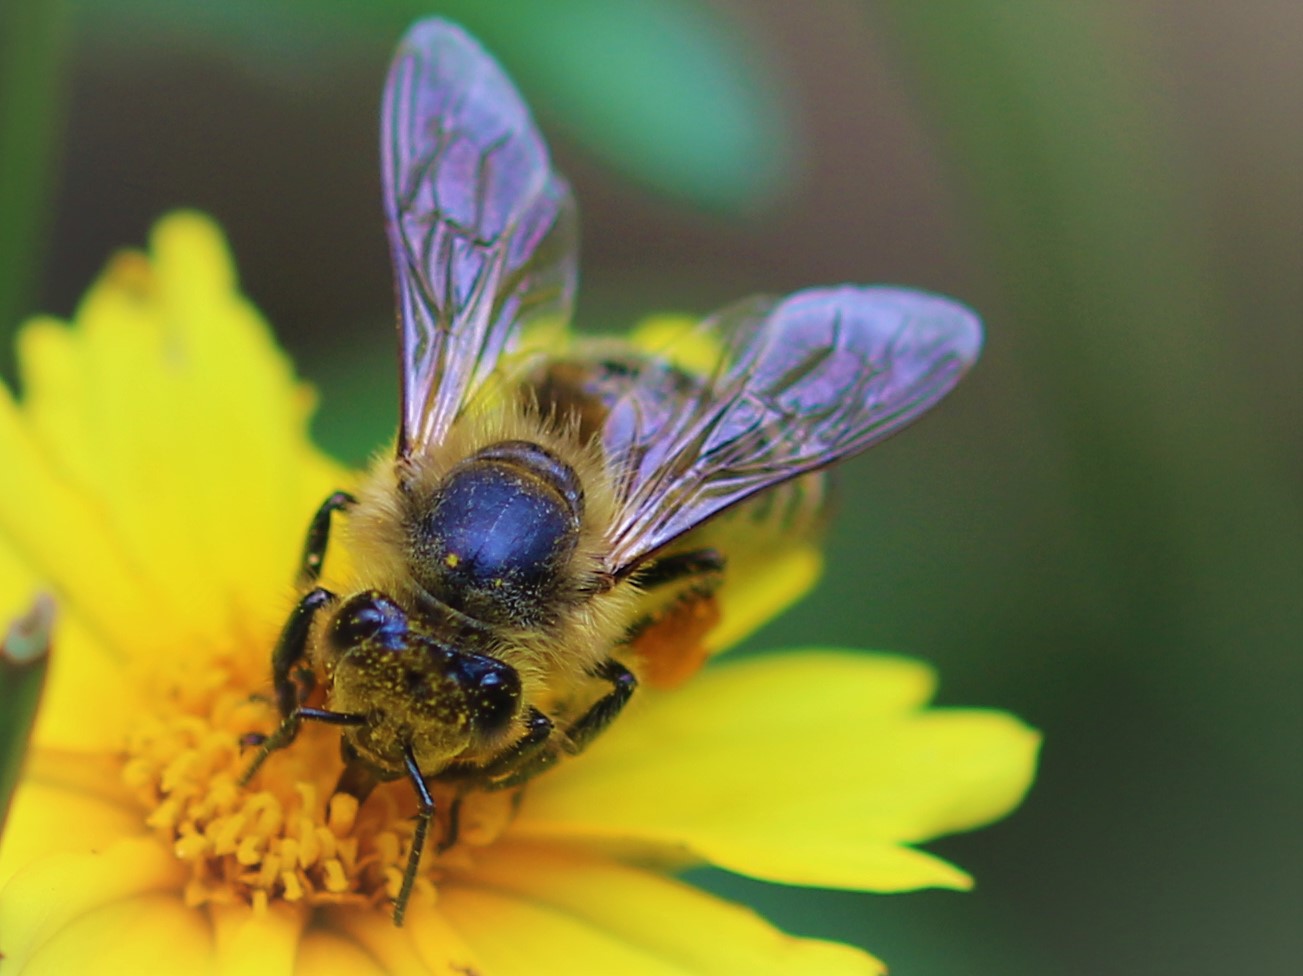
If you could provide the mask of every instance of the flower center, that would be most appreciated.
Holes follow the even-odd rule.
[[[415,799],[411,785],[402,781],[380,785],[360,808],[356,798],[334,790],[342,768],[338,729],[305,723],[292,746],[274,753],[247,787],[237,785],[253,754],[240,743],[249,733],[270,731],[277,722],[274,706],[249,694],[256,682],[242,680],[237,668],[212,663],[204,675],[171,676],[151,699],[161,704],[155,712],[141,717],[129,737],[123,778],[147,810],[146,823],[191,869],[183,895],[188,905],[247,903],[264,909],[273,898],[307,905],[386,902],[397,895],[413,838]],[[466,865],[472,848],[493,842],[512,816],[512,798],[505,794],[468,795],[461,805],[457,845],[436,855],[437,838],[444,835],[452,794],[435,783],[436,820],[417,881],[416,898],[428,895],[441,876]]]

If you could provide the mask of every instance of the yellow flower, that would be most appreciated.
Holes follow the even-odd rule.
[[[83,301],[73,325],[38,319],[21,331],[22,402],[0,393],[0,617],[16,618],[39,591],[55,595],[60,615],[47,690],[0,853],[0,971],[15,973],[103,972],[540,974],[875,973],[881,965],[858,949],[782,935],[746,909],[717,900],[673,878],[673,869],[702,862],[778,883],[882,891],[971,884],[967,874],[912,845],[1001,816],[1018,803],[1032,778],[1037,735],[998,712],[926,709],[933,678],[925,667],[902,659],[836,651],[807,651],[712,666],[675,692],[648,692],[587,753],[530,783],[517,810],[499,793],[469,803],[459,845],[438,856],[428,851],[403,929],[388,915],[411,836],[412,790],[402,782],[379,788],[364,805],[330,793],[340,768],[337,730],[308,725],[292,748],[273,755],[251,787],[240,788],[242,734],[270,728],[269,649],[294,595],[290,583],[305,525],[322,498],[354,479],[313,447],[306,434],[313,399],[242,295],[218,230],[198,215],[178,214],[157,226],[150,254],[120,254]],[[818,572],[817,552],[797,549],[760,572],[752,566],[724,605],[724,632],[735,638],[799,595]]]

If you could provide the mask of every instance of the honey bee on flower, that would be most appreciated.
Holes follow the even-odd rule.
[[[544,350],[522,338],[568,320],[577,281],[574,202],[520,96],[497,63],[458,27],[429,19],[408,32],[391,68],[382,103],[382,177],[398,304],[402,402],[395,454],[376,463],[356,492],[328,496],[308,528],[297,599],[272,653],[272,680],[281,724],[264,738],[243,779],[248,783],[272,752],[292,745],[304,721],[338,725],[345,765],[336,789],[363,801],[380,782],[406,778],[418,798],[416,827],[393,914],[400,925],[437,812],[441,849],[457,842],[460,800],[473,792],[516,790],[566,756],[580,753],[616,720],[640,685],[681,681],[703,662],[717,594],[729,579],[730,536],[769,540],[775,550],[813,532],[822,499],[822,470],[900,430],[947,394],[980,353],[981,327],[971,311],[947,299],[901,288],[845,286],[743,300],[690,328],[657,351],[610,339]],[[347,590],[320,585],[335,515],[344,516],[355,567]]]

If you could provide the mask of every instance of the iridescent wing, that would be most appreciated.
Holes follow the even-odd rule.
[[[570,316],[576,281],[576,217],[569,187],[552,169],[547,148],[518,92],[498,64],[460,28],[436,18],[417,23],[404,38],[392,64],[383,97],[381,147],[384,200],[398,303],[402,393],[398,453],[403,456],[441,439],[462,408],[486,379],[521,325],[540,316]]]
[[[626,389],[611,397],[602,437],[615,483],[619,509],[611,533],[607,569],[620,576],[629,572],[652,553],[725,508],[761,490],[855,454],[909,424],[950,391],[979,355],[983,332],[978,318],[964,306],[937,296],[895,287],[845,287],[802,291],[784,299],[749,299],[700,324],[699,331],[721,351],[718,364],[703,382],[687,389],[667,361],[657,361],[641,371]]]

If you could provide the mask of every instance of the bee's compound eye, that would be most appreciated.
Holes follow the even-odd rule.
[[[386,596],[375,591],[365,591],[348,599],[336,615],[331,626],[331,637],[338,647],[346,649],[370,640],[390,649],[397,649],[405,645],[408,628],[407,616],[401,608]]]
[[[489,657],[473,654],[461,654],[458,659],[456,669],[471,708],[471,718],[476,728],[482,735],[493,736],[503,731],[516,714],[521,697],[521,686],[518,674],[510,665]]]

